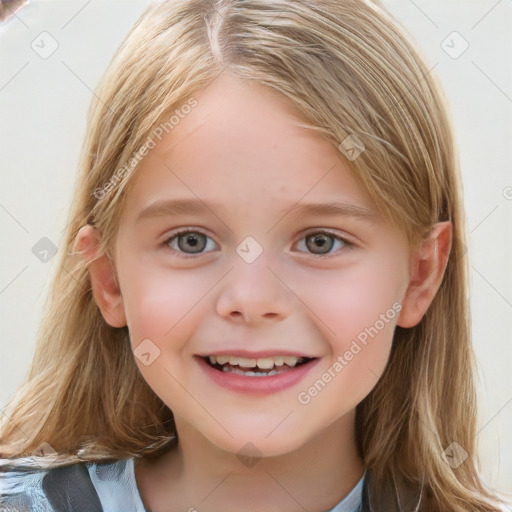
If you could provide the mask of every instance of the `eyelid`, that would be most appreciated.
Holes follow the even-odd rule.
[[[171,239],[182,234],[183,234],[191,232],[198,233],[202,234],[211,238],[211,236],[203,230],[202,229],[202,228],[183,226],[184,227],[176,228],[174,229],[164,235],[164,242],[168,242]]]
[[[307,237],[311,235],[320,233],[321,234],[326,234],[333,237],[341,240],[348,245],[356,245],[356,243],[353,238],[353,237],[345,233],[341,234],[335,231],[328,228],[311,228],[302,234],[301,239]]]

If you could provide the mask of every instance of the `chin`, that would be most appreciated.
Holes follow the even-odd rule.
[[[242,459],[249,458],[276,457],[288,454],[298,449],[306,443],[306,439],[298,436],[299,430],[290,431],[289,429],[283,429],[279,432],[279,428],[275,428],[278,423],[274,423],[272,427],[264,429],[258,429],[253,426],[245,428],[239,425],[236,429],[231,426],[226,426],[226,428],[234,437],[230,437],[225,431],[219,432],[212,436],[206,435],[207,439],[218,448],[226,452],[236,455]]]

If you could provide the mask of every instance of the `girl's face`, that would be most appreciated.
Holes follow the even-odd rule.
[[[128,196],[115,246],[114,261],[122,302],[122,311],[141,374],[183,425],[189,425],[217,447],[237,454],[244,446],[254,446],[261,455],[278,455],[293,451],[354,411],[357,404],[372,390],[386,366],[402,301],[409,283],[409,247],[404,237],[381,218],[362,187],[355,180],[341,151],[312,130],[298,126],[299,116],[285,99],[261,85],[245,83],[223,74],[196,97],[197,105],[182,111],[164,136],[141,162],[133,189]],[[212,366],[204,360],[209,356],[219,357],[223,366]],[[292,367],[298,357],[307,357],[309,362]]]

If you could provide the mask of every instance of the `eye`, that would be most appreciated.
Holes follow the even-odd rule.
[[[174,233],[168,238],[165,240],[164,244],[173,250],[177,252],[180,257],[189,257],[186,255],[201,254],[205,252],[209,252],[215,248],[215,242],[209,237],[201,232],[189,229],[184,229]]]
[[[337,246],[338,250],[349,249],[353,247],[352,243],[332,233],[324,231],[317,231],[319,232],[314,232],[307,235],[298,242],[298,246],[302,248],[304,247],[313,254],[322,256],[336,251],[331,250]]]

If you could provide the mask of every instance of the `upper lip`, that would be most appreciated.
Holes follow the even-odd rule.
[[[280,356],[289,356],[302,357],[312,359],[316,357],[299,351],[293,351],[282,349],[275,349],[259,351],[255,352],[247,350],[235,349],[222,349],[220,350],[214,350],[211,352],[200,354],[198,356],[202,357],[228,355],[242,358],[255,359],[270,358]]]

